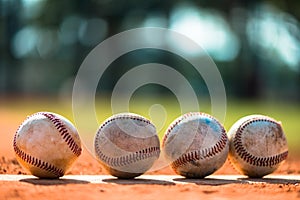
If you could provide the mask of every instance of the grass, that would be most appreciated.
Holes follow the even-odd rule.
[[[249,101],[232,99],[227,101],[227,109],[225,121],[223,122],[226,130],[229,130],[232,125],[240,118],[246,115],[253,114],[262,114],[270,116],[281,122],[287,137],[290,150],[293,154],[297,154],[300,150],[300,124],[299,120],[300,114],[300,109],[299,104],[286,102],[254,101]],[[72,103],[70,99],[68,101],[52,98],[41,97],[39,98],[29,98],[25,99],[13,98],[2,100],[0,105],[0,114],[4,115],[3,113],[13,121],[20,123],[26,116],[39,111],[49,111],[58,113],[65,116],[74,122],[72,108]],[[136,98],[131,100],[127,110],[144,116],[151,119],[156,126],[161,139],[169,124],[181,114],[179,103],[175,99],[161,98]],[[84,116],[85,111],[81,110],[83,116],[76,120],[82,120],[76,125],[83,124],[79,131],[85,143],[91,143],[86,146],[91,145],[97,127],[91,125],[92,116]],[[97,117],[98,125],[112,115],[111,104],[110,99],[97,97],[96,100],[95,110]],[[200,111],[210,113],[211,108],[209,102],[201,102],[200,107]],[[126,111],[126,109],[122,109],[121,111]]]

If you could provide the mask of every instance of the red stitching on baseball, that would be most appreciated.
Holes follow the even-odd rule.
[[[24,161],[32,165],[42,169],[46,171],[48,171],[52,173],[56,176],[60,177],[64,175],[64,170],[60,169],[49,163],[41,160],[30,155],[25,153],[25,152],[18,148],[17,143],[16,145],[16,140],[17,134],[15,134],[13,143],[14,151],[15,151],[17,156],[19,157]]]
[[[225,129],[223,127],[220,123],[209,115],[205,113],[197,112],[199,113],[195,113],[191,112],[193,113],[188,113],[184,115],[176,121],[168,128],[167,132],[164,137],[163,140],[162,146],[164,146],[167,139],[169,135],[174,128],[176,126],[185,119],[192,116],[196,116],[200,114],[200,115],[205,116],[211,119],[215,122],[221,127],[222,131],[221,139],[214,146],[200,150],[189,152],[184,154],[177,159],[171,163],[171,168],[175,169],[192,161],[205,159],[213,156],[221,152],[225,147],[228,142],[228,140]]]
[[[41,112],[40,112],[36,114],[36,115],[40,114],[48,118],[54,125],[60,133],[62,137],[65,141],[66,142],[70,149],[76,156],[80,156],[80,155],[82,151],[81,147],[77,145],[75,141],[74,140],[63,122],[57,117],[53,114],[51,113]]]
[[[150,124],[151,126],[151,124],[150,120],[142,118],[142,117],[137,116],[133,116],[125,114],[121,115],[120,115],[116,117],[112,118],[109,119],[102,124],[98,131],[99,132],[107,125],[115,120],[120,119],[130,119],[139,121],[144,122],[149,125]]]
[[[206,159],[215,155],[223,151],[225,147],[228,140],[225,130],[222,133],[222,135],[220,141],[218,141],[218,143],[211,147],[191,152],[186,153],[171,163],[172,168],[175,169],[192,161],[197,160],[201,160]]]
[[[235,148],[237,153],[240,157],[242,159],[246,162],[252,165],[259,166],[267,167],[271,167],[278,164],[287,158],[288,154],[288,151],[283,152],[283,153],[272,156],[266,157],[258,157],[250,154],[244,147],[242,143],[242,138],[241,138],[243,130],[250,124],[256,122],[270,122],[275,124],[278,125],[277,123],[273,121],[266,118],[262,119],[256,118],[258,119],[252,119],[247,121],[239,127],[234,138],[233,142],[234,148]]]
[[[108,155],[103,154],[101,150],[100,151],[97,145],[96,147],[97,151],[97,155],[100,160],[112,167],[119,167],[131,164],[132,163],[145,159],[155,156],[159,156],[160,152],[160,148],[158,147],[151,147],[135,152],[125,156],[117,157],[114,158],[110,157],[106,156]]]

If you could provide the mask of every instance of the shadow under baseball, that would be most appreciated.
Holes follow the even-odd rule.
[[[238,178],[238,180],[240,180],[244,182],[245,183],[259,183],[276,184],[299,184],[300,182],[300,180],[296,179],[292,179],[276,178]]]
[[[25,178],[27,179],[22,179],[18,181],[23,182],[29,183],[35,185],[50,185],[48,186],[55,185],[60,185],[77,184],[86,184],[90,183],[90,182],[82,180],[70,179],[63,178],[61,179],[49,179],[31,178]]]
[[[225,179],[207,178],[200,179],[182,178],[175,178],[174,181],[188,183],[193,183],[199,185],[205,185],[216,186],[230,184],[235,184],[239,183],[240,184],[244,182],[240,180],[231,180]]]
[[[110,178],[108,179],[104,179],[101,181],[108,183],[113,183],[123,185],[135,185],[139,184],[146,185],[176,185],[175,183],[168,181],[163,180],[149,179],[138,178],[130,179],[122,179],[114,178]]]
[[[255,183],[258,184],[262,183],[269,184],[299,184],[300,182],[300,180],[296,179],[273,178],[246,178],[228,179],[208,178],[199,179],[179,178],[175,178],[174,181],[188,183],[193,183],[199,185],[205,185],[216,186],[230,184],[251,184]]]

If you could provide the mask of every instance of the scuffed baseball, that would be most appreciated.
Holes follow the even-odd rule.
[[[249,115],[238,120],[231,128],[228,133],[229,135],[230,147],[229,158],[234,167],[241,173],[248,176],[257,178],[262,177],[275,171],[278,167],[288,156],[288,148],[287,141],[280,122],[278,122],[274,119],[263,115]]]
[[[96,157],[109,174],[116,177],[128,179],[141,175],[151,168],[154,163],[158,158],[160,153],[160,142],[154,125],[147,119],[139,115],[131,113],[121,113],[112,116],[102,123],[97,131],[94,142],[94,148]]]
[[[202,178],[213,173],[221,167],[225,162],[227,158],[229,148],[229,144],[225,129],[215,118],[207,114],[198,112],[193,112],[181,116],[171,123],[163,138],[162,151],[166,159],[172,168],[177,174],[190,178]]]
[[[14,136],[13,146],[16,158],[21,165],[30,173],[35,176],[42,178],[57,178],[63,176],[71,166],[76,159],[80,156],[82,150],[81,147],[81,142],[77,130],[71,122],[62,116],[51,112],[39,112],[30,116],[22,123]]]

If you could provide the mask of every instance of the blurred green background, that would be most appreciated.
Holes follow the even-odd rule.
[[[292,151],[296,156],[300,142],[300,38],[300,2],[295,0],[280,1],[234,0],[210,1],[156,1],[79,0],[0,0],[0,92],[2,117],[8,112],[23,116],[42,110],[57,112],[72,119],[72,88],[78,69],[87,55],[97,44],[113,35],[129,29],[141,27],[160,27],[172,29],[186,35],[202,46],[216,63],[225,85],[227,97],[227,111],[224,123],[227,130],[239,118],[246,115],[256,113],[269,115],[282,122]],[[199,110],[210,113],[211,108],[208,90],[201,76],[196,75],[194,69],[185,62],[183,62],[174,54],[153,49],[146,49],[130,52],[116,60],[105,72],[97,89],[96,108],[99,123],[111,115],[110,95],[120,77],[135,66],[151,62],[162,63],[179,71],[191,84],[201,103]],[[166,88],[156,85],[146,85],[135,92],[130,101],[130,111],[149,117],[153,114],[153,121],[159,128],[161,137],[170,122],[180,115],[180,108],[175,96]],[[173,41],[174,45],[180,49],[180,43]],[[160,107],[155,104],[164,106],[165,114]],[[189,54],[195,53],[191,48]],[[155,112],[150,114],[149,108]]]

